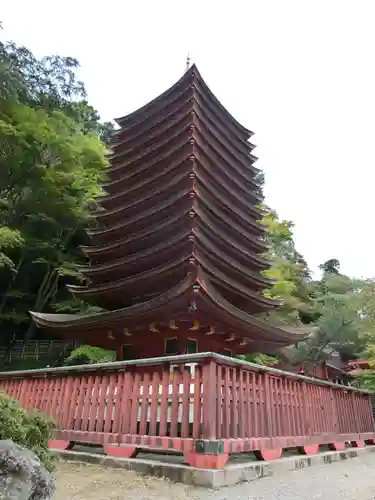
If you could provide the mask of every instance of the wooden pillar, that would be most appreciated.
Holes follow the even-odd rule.
[[[122,350],[123,346],[122,344],[118,344],[116,347],[116,361],[121,361],[122,359]]]

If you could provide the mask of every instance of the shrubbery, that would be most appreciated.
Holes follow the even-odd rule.
[[[12,399],[3,393],[0,393],[0,440],[4,440],[9,439],[18,444],[30,450],[36,454],[47,469],[51,471],[54,466],[54,456],[48,449],[48,440],[51,439],[52,432],[55,427],[54,422],[47,416],[36,410],[24,410],[17,401]]]
[[[87,345],[83,345],[72,351],[70,355],[64,362],[64,364],[70,366],[88,364],[103,363],[110,362],[115,360],[115,352],[101,348]]]

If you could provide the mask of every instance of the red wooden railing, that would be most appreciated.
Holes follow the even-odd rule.
[[[292,373],[252,364],[210,353],[199,354],[111,363],[15,372],[0,373],[0,390],[19,400],[23,408],[37,408],[55,419],[58,429],[50,447],[66,448],[76,443],[102,444],[106,452],[116,456],[134,456],[141,448],[171,449],[183,452],[187,462],[200,467],[220,467],[225,464],[229,453],[254,451],[258,459],[280,458],[283,449],[293,447],[304,453],[315,453],[323,443],[335,449],[342,449],[347,441],[357,446],[375,442],[375,427],[369,393]]]

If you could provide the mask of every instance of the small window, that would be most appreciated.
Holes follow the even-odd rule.
[[[228,349],[224,349],[223,351],[223,355],[225,356],[232,357],[232,350]]]
[[[198,352],[198,341],[194,339],[188,339],[186,345],[186,353],[189,354],[194,354]]]
[[[122,346],[122,360],[126,361],[131,359],[134,357],[133,354],[133,349],[131,344],[125,344],[123,345]]]
[[[178,342],[177,337],[172,337],[174,338],[169,338],[165,339],[165,354],[168,355],[174,355],[178,354]]]

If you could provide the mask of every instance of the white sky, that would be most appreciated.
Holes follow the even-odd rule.
[[[296,245],[313,269],[329,258],[339,258],[343,273],[359,276],[375,276],[374,228],[375,152],[375,0],[247,0],[217,1],[117,0],[96,1],[81,0],[58,2],[38,0],[1,0],[0,16],[5,30],[0,36],[26,46],[39,56],[55,53],[77,57],[81,64],[81,76],[87,87],[90,103],[97,108],[105,120],[127,114],[153,98],[175,82],[183,73],[188,52],[213,92],[238,120],[256,133],[254,141],[257,145],[258,165],[266,174],[266,201],[284,218],[294,220]]]

